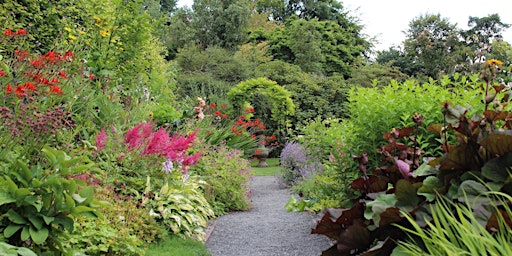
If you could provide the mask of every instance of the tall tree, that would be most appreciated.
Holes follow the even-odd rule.
[[[365,41],[366,44],[361,44],[358,38],[354,37],[351,29],[340,26],[334,21],[320,21],[317,19],[304,20],[296,17],[288,20],[283,29],[277,29],[269,35],[270,48],[275,58],[300,66],[306,72],[324,75],[331,75],[337,73],[345,77],[350,77],[350,66],[361,61],[361,57],[369,44]]]
[[[219,46],[227,48],[234,48],[245,40],[246,36],[246,30],[251,11],[249,0],[195,0],[192,7],[194,11],[192,23],[195,29],[195,38],[200,45],[204,49],[210,46]]]
[[[484,56],[489,53],[491,44],[494,39],[498,40],[502,39],[502,32],[511,26],[510,24],[503,23],[499,15],[497,14],[492,14],[485,17],[480,18],[471,16],[469,17],[468,26],[471,28],[461,34],[464,36],[466,42],[471,49],[473,54],[472,59],[473,61],[477,62],[481,61]]]
[[[409,23],[409,27],[405,32],[406,39],[404,43],[405,54],[413,58],[414,64],[421,66],[421,74],[434,78],[438,78],[442,74],[446,74],[453,73],[458,63],[465,62],[466,57],[460,55],[458,51],[463,45],[460,40],[460,32],[455,25],[450,23],[448,19],[440,17],[440,14],[425,14],[417,17]]]

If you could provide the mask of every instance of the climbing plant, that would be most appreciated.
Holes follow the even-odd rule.
[[[229,100],[240,112],[239,114],[243,113],[243,106],[249,104],[254,107],[259,118],[269,127],[266,128],[285,135],[286,128],[290,125],[290,121],[287,118],[294,115],[295,106],[291,98],[291,93],[274,81],[264,78],[255,78],[241,82],[238,84],[228,92],[227,96]]]

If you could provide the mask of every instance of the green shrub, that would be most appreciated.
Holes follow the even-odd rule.
[[[244,158],[242,152],[236,149],[230,149],[224,145],[212,146],[205,145],[201,146],[196,146],[200,150],[207,153],[203,155],[201,160],[196,166],[191,167],[190,171],[199,175],[207,182],[204,188],[205,195],[208,201],[212,206],[216,215],[219,216],[224,214],[229,211],[242,210],[248,209],[250,205],[249,197],[251,192],[248,186],[250,175],[250,170],[249,161]]]
[[[349,101],[350,121],[353,126],[353,134],[348,142],[355,156],[367,151],[371,167],[377,167],[379,158],[375,150],[386,143],[381,136],[392,129],[409,125],[415,112],[419,113],[424,117],[423,122],[426,127],[432,124],[443,124],[443,116],[440,110],[442,102],[450,101],[456,105],[473,106],[469,114],[483,109],[481,102],[482,98],[477,81],[478,76],[474,75],[470,77],[455,76],[452,80],[446,76],[439,82],[432,80],[428,83],[420,84],[416,81],[410,80],[400,83],[393,81],[388,86],[367,88],[354,88],[349,93]],[[425,150],[432,156],[438,156],[442,154],[438,141],[439,137],[423,128],[419,134],[423,137],[423,144],[430,143]]]

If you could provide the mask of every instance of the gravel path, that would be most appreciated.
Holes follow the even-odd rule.
[[[206,244],[207,248],[213,256],[298,256],[317,256],[330,247],[329,240],[324,236],[310,234],[311,230],[316,224],[313,216],[307,213],[288,212],[283,208],[291,195],[289,190],[280,188],[275,177],[271,176],[256,176],[250,185],[253,191],[253,207],[250,211],[232,213],[218,218]]]

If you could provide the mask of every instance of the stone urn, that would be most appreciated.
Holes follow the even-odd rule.
[[[257,166],[260,167],[268,167],[266,160],[268,158],[269,152],[270,150],[264,146],[262,144],[261,146],[254,150],[254,155],[258,160],[259,161]]]

